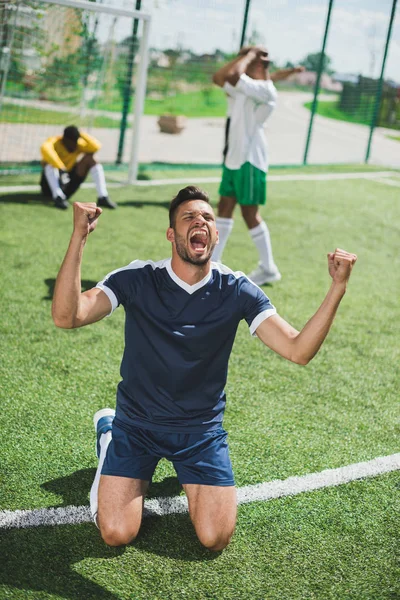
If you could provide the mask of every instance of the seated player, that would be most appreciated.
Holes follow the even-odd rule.
[[[62,209],[67,209],[69,205],[67,201],[78,189],[90,171],[96,187],[99,206],[113,209],[117,207],[116,203],[112,202],[108,196],[103,167],[95,160],[93,155],[101,148],[101,144],[93,137],[72,125],[65,128],[62,136],[54,136],[47,139],[41,146],[42,162],[43,169],[40,183],[43,195],[52,197],[57,208]],[[78,157],[83,154],[82,158],[78,162]]]

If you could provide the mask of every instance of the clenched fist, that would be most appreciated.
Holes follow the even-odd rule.
[[[95,229],[99,217],[102,212],[102,209],[92,202],[88,203],[82,203],[76,202],[73,204],[74,212],[74,232],[78,233],[84,237],[90,234]]]
[[[329,273],[335,283],[346,284],[349,279],[352,269],[357,259],[357,255],[338,248],[333,252],[328,254],[328,265]]]

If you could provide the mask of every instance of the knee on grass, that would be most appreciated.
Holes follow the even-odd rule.
[[[199,540],[204,547],[211,551],[216,552],[222,551],[223,549],[227,547],[231,540],[233,534],[233,530],[228,532],[222,532],[218,533],[214,532],[207,532],[197,533]]]
[[[85,178],[92,167],[93,167],[98,164],[95,159],[93,155],[87,154],[77,163],[77,174],[81,177]]]
[[[101,524],[100,522],[99,526],[101,535],[104,542],[109,546],[116,547],[126,545],[133,541],[136,538],[139,531],[140,525],[136,527],[128,527],[121,524],[116,523],[108,524]]]

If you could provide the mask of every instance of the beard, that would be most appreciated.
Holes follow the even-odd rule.
[[[198,266],[202,266],[208,262],[211,258],[214,249],[216,245],[216,242],[212,243],[209,248],[205,256],[191,256],[188,251],[185,241],[184,237],[178,235],[175,231],[175,246],[178,254],[181,259],[186,262],[193,265]]]

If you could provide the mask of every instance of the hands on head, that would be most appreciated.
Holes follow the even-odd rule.
[[[346,284],[349,279],[353,267],[357,259],[357,255],[338,248],[333,252],[328,254],[328,265],[329,273],[335,283]]]
[[[271,63],[268,51],[266,47],[261,45],[255,46],[245,46],[240,49],[238,56],[245,56],[251,53],[252,57],[252,64],[257,63],[257,62],[262,65],[264,69],[268,69]],[[292,73],[299,73],[305,71],[305,67],[302,65],[297,65],[291,69]]]
[[[268,51],[265,46],[260,45],[256,46],[246,46],[242,48],[239,53],[239,56],[244,56],[250,53],[252,54],[254,63],[256,61],[261,62],[265,68],[269,68],[268,67],[270,63]]]
[[[83,237],[89,235],[96,227],[98,219],[102,212],[102,209],[97,206],[96,203],[82,203],[76,202],[73,204],[74,214],[74,233],[79,233]]]

